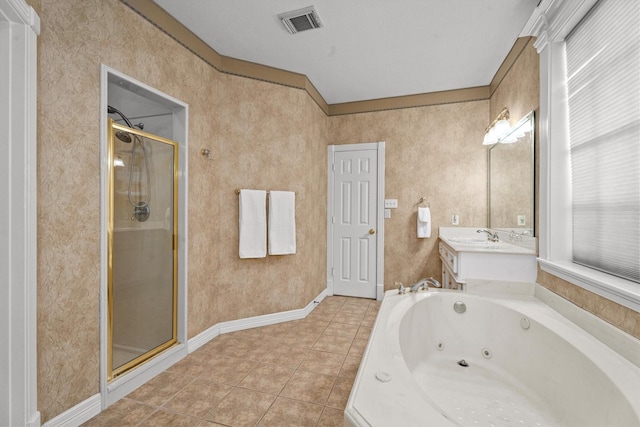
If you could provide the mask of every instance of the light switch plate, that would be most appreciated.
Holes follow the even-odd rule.
[[[384,207],[388,209],[389,208],[398,208],[398,200],[396,199],[385,199],[384,202]]]
[[[391,210],[389,209],[385,209],[384,212],[384,218],[388,219],[391,218]]]

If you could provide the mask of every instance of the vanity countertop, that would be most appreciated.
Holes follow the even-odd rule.
[[[535,244],[535,238],[527,236],[519,236],[520,241],[512,242],[501,240],[508,238],[509,233],[498,232],[501,238],[500,242],[492,242],[487,239],[487,235],[483,233],[477,233],[477,230],[483,228],[469,227],[440,227],[439,232],[439,238],[454,251],[461,252],[495,253],[508,254],[536,255]]]

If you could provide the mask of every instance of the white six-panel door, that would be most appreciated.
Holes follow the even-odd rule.
[[[378,281],[378,246],[379,220],[378,216],[379,198],[378,148],[348,150],[348,147],[342,147],[345,151],[335,151],[330,172],[333,178],[330,183],[330,234],[330,271],[334,294],[370,298],[376,298]],[[361,144],[366,147],[372,144]]]

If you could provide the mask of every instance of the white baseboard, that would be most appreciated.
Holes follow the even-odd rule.
[[[218,323],[192,338],[187,343],[188,353],[191,353],[219,335],[226,333],[258,327],[276,324],[293,320],[297,320],[305,318],[328,294],[327,289],[325,289],[311,302],[305,308],[301,309],[287,311],[224,322]]]
[[[75,427],[80,425],[97,415],[101,412],[101,395],[98,393],[83,401],[45,423],[42,427]]]
[[[105,409],[124,397],[156,376],[160,374],[182,359],[187,356],[187,347],[184,343],[180,343],[164,351],[137,367],[136,369],[122,375],[109,383],[106,388],[106,395],[103,395],[103,402]]]
[[[36,411],[32,416],[25,426],[26,427],[40,427],[41,425],[41,415],[39,411]]]
[[[306,317],[327,295],[327,290],[325,289],[311,302],[303,309],[294,310],[219,323],[211,327],[188,341],[187,346],[189,354],[194,351],[214,338],[221,334],[257,327],[270,325],[288,321],[301,319]],[[87,421],[97,415],[101,412],[102,399],[100,392],[46,422],[42,427],[76,427]]]

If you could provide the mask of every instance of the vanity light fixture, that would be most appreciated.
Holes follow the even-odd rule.
[[[514,126],[511,131],[507,136],[500,140],[500,143],[505,144],[515,143],[525,136],[529,132],[531,131],[531,121],[527,120],[523,121],[522,120]]]
[[[505,107],[500,113],[493,121],[485,130],[485,135],[483,141],[483,145],[492,145],[498,142],[508,134],[511,129],[509,122],[510,117],[509,110]]]

